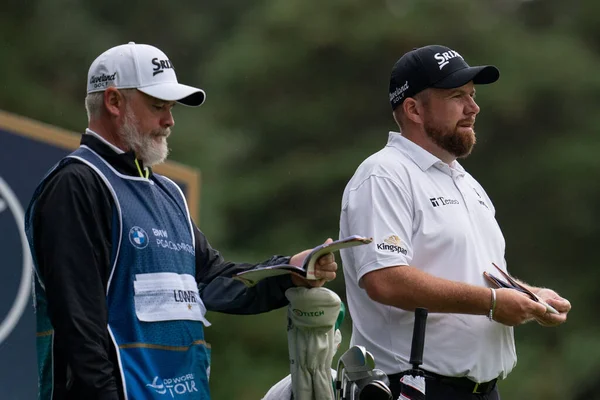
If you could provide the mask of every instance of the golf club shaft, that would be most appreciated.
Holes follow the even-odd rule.
[[[410,358],[410,362],[415,370],[423,363],[423,355],[425,335],[426,323],[428,312],[428,310],[424,308],[415,308],[415,317],[412,341],[411,353]]]

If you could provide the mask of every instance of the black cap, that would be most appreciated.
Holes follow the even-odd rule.
[[[477,84],[488,84],[497,81],[499,77],[499,70],[494,66],[478,66],[470,67],[459,53],[447,47],[438,45],[430,45],[424,47],[413,49],[402,56],[395,64],[392,70],[389,89],[389,97],[392,109],[396,108],[408,97],[413,96],[427,88],[443,88],[447,89],[460,87],[471,81]]]

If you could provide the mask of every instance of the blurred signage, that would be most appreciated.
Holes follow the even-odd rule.
[[[31,294],[32,272],[32,261],[24,231],[24,212],[36,187],[49,168],[79,146],[80,135],[11,114],[0,111],[0,391],[2,399],[17,400],[31,400],[37,397],[37,365],[35,345],[35,321]],[[154,169],[159,173],[168,176],[179,184],[187,197],[192,216],[196,222],[200,175],[198,171],[172,162],[167,162]]]

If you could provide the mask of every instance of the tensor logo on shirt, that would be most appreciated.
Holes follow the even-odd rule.
[[[456,205],[461,203],[458,200],[445,198],[440,196],[441,197],[433,197],[429,199],[431,203],[434,208],[437,207],[448,205]]]
[[[383,243],[377,243],[377,250],[383,250],[388,251],[394,253],[401,253],[405,255],[407,254],[407,249],[403,245],[402,240],[396,235],[391,235],[383,240]]]

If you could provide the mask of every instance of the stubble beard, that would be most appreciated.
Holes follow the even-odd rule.
[[[457,158],[466,158],[471,152],[476,143],[476,138],[474,130],[470,132],[461,132],[458,126],[455,126],[453,130],[436,124],[432,121],[428,120],[424,125],[424,129],[428,137],[438,146]]]
[[[120,130],[120,134],[128,148],[134,151],[136,158],[142,161],[145,166],[151,167],[165,161],[169,153],[167,138],[170,134],[170,128],[157,129],[145,134],[139,131],[138,127],[138,121],[131,108],[127,107],[124,118],[124,123]]]

